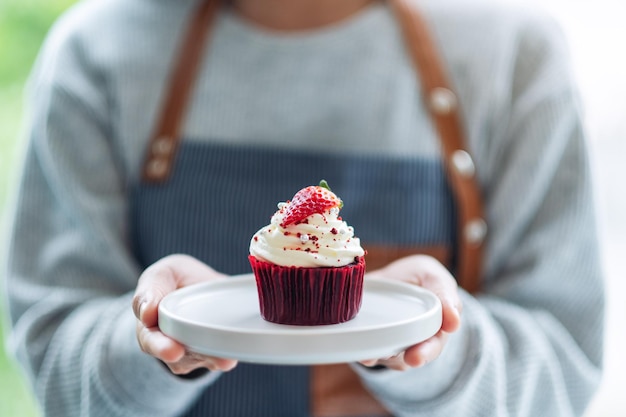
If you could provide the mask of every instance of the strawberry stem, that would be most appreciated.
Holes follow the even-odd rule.
[[[326,180],[322,179],[319,184],[320,187],[327,189],[327,190],[332,192],[332,191]],[[339,200],[340,202],[338,208],[339,206],[339,209],[343,208],[343,202],[340,198]]]

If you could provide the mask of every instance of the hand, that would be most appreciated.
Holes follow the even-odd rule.
[[[153,356],[166,364],[174,374],[186,374],[198,368],[207,368],[211,370],[227,371],[232,369],[238,364],[235,360],[206,356],[187,351],[185,346],[166,336],[158,329],[158,306],[161,300],[169,293],[177,289],[193,284],[215,279],[222,279],[226,277],[194,258],[186,255],[170,255],[158,261],[146,269],[139,278],[132,304],[134,314],[138,318],[136,332],[138,341],[142,351]]]
[[[394,261],[385,267],[367,274],[367,278],[395,279],[415,284],[431,291],[441,299],[443,321],[439,332],[432,337],[422,342],[412,346],[395,356],[389,358],[360,361],[360,363],[369,367],[377,365],[383,365],[394,370],[405,370],[410,368],[422,366],[438,357],[443,350],[449,333],[456,331],[460,327],[461,321],[462,302],[459,297],[457,283],[447,269],[434,258],[423,255],[414,255]]]

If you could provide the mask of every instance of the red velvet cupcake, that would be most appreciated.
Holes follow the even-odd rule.
[[[360,240],[354,236],[354,230],[338,216],[343,203],[329,188],[324,180],[319,186],[312,186],[302,189],[289,201],[279,204],[278,210],[272,217],[270,224],[260,229],[251,240],[249,260],[256,279],[261,315],[265,320],[276,323],[294,325],[324,325],[341,323],[353,319],[357,314],[361,305],[365,267],[364,252],[360,245]]]

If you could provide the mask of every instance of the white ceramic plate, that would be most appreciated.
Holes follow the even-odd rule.
[[[437,333],[442,324],[442,313],[440,301],[434,294],[417,286],[393,280],[365,279],[362,309],[355,318],[345,323],[321,326],[295,326],[275,324],[263,320],[260,315],[255,281],[252,274],[194,285],[175,291],[164,298],[159,307],[159,325],[162,332],[185,345],[191,350],[199,353],[247,362],[273,364],[329,364],[388,357],[430,337]]]

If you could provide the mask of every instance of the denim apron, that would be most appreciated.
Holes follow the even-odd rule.
[[[465,265],[466,259],[478,254],[486,231],[474,181],[473,164],[468,152],[464,150],[456,108],[456,99],[438,69],[437,54],[423,55],[423,23],[410,4],[402,0],[392,2],[427,91],[431,111],[442,140],[444,157],[440,160],[426,159],[390,159],[379,156],[332,155],[261,147],[240,147],[188,140],[180,137],[178,130],[201,58],[202,39],[206,38],[219,2],[206,0],[191,20],[165,100],[161,118],[148,147],[142,182],[135,187],[132,199],[132,234],[136,258],[145,267],[172,253],[187,253],[226,274],[251,273],[247,258],[250,239],[254,232],[267,223],[278,202],[291,197],[298,189],[324,178],[347,203],[341,214],[353,226],[367,251],[367,266],[369,271],[407,254],[424,253],[434,256],[459,275],[467,268],[477,277],[479,265]],[[379,416],[390,414],[363,387],[347,365],[283,366],[240,363],[235,369],[222,375],[206,389],[184,416],[242,417]]]

